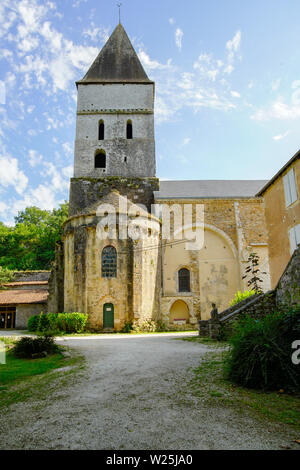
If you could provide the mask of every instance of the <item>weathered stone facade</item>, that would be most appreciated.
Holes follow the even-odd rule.
[[[74,176],[71,180],[69,218],[63,228],[62,244],[58,246],[55,264],[50,283],[49,311],[81,311],[89,314],[89,327],[95,329],[103,329],[105,309],[108,305],[114,316],[113,326],[117,331],[129,320],[159,320],[171,327],[192,327],[200,319],[208,319],[212,301],[221,309],[226,308],[237,290],[245,290],[247,280],[242,279],[249,252],[256,251],[260,255],[262,270],[266,272],[263,289],[269,290],[267,239],[262,198],[254,197],[255,191],[250,191],[251,181],[237,183],[234,197],[229,184],[221,197],[217,181],[213,194],[193,197],[161,197],[159,183],[156,177],[154,126],[154,84],[147,76],[123,28],[119,25],[82,80],[77,83],[78,91],[77,118],[74,163]],[[163,238],[159,222],[152,210],[152,203],[169,205],[178,204],[182,210],[187,203],[193,208],[192,229],[197,225],[196,205],[204,205],[204,246],[200,249],[186,249],[184,237],[178,244],[174,233],[168,241]],[[152,226],[145,229],[147,236],[139,240],[120,236],[118,228],[116,237],[109,233],[107,238],[98,236],[97,227],[105,222],[107,215],[115,214],[117,227],[119,228],[125,213],[119,204],[125,197],[129,207],[128,222],[133,223],[140,205],[140,218]],[[108,277],[102,275],[102,255],[107,246],[116,251],[117,275]],[[179,283],[179,274],[182,270],[188,273],[188,285],[184,290]],[[175,227],[171,216],[171,233]],[[108,210],[100,212],[105,204]],[[101,158],[97,160],[98,151]]]
[[[208,336],[212,338],[217,338],[220,333],[222,325],[226,325],[227,330],[231,328],[231,324],[236,320],[238,316],[243,315],[251,316],[253,318],[260,318],[280,310],[289,310],[294,307],[299,306],[300,302],[300,246],[293,254],[275,289],[259,295],[254,295],[219,313],[217,321],[209,320],[199,322],[199,336],[203,337]]]

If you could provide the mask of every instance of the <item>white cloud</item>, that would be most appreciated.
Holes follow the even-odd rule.
[[[239,92],[235,91],[231,91],[231,95],[236,98],[240,98],[241,96]]]
[[[177,28],[175,32],[175,42],[177,47],[180,52],[182,48],[182,39],[184,34],[182,30],[179,28]]]
[[[72,146],[69,142],[64,142],[62,146],[65,153],[65,154],[70,155],[72,155],[73,151],[73,147]]]
[[[92,42],[96,42],[98,44],[102,42],[106,42],[109,38],[109,30],[108,28],[100,27],[96,27],[96,25],[92,22],[90,28],[83,31],[83,36],[89,38]]]
[[[41,163],[43,159],[43,156],[39,154],[38,153],[37,151],[30,149],[29,152],[29,160],[28,160],[31,167],[34,167]]]
[[[0,156],[0,185],[6,187],[13,186],[18,194],[22,194],[26,188],[28,183],[28,179],[21,169],[20,171],[18,164],[18,160],[8,155]]]
[[[192,139],[188,137],[189,138],[185,138],[183,141],[183,144],[182,145],[184,146],[189,144],[191,140]]]
[[[287,104],[280,98],[274,102],[269,109],[261,109],[251,116],[251,119],[261,121],[265,121],[273,119],[288,120],[292,120],[296,119],[300,117],[300,109],[299,105],[295,104]]]
[[[64,167],[62,170],[63,175],[68,178],[71,178],[73,175],[73,165],[69,165],[71,166]]]
[[[276,141],[284,139],[287,135],[289,135],[291,131],[289,130],[285,132],[285,133],[274,136],[273,139]]]
[[[175,19],[173,18],[169,18],[169,20],[168,20],[171,25],[175,24]]]
[[[226,48],[228,51],[228,60],[231,61],[234,59],[235,53],[237,53],[239,51],[241,42],[241,32],[240,30],[236,32],[236,33],[232,40],[229,40],[226,44]]]

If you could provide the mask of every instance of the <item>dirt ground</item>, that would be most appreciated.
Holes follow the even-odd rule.
[[[198,366],[204,354],[209,350],[207,346],[197,343],[176,340],[179,334],[150,335],[108,335],[59,339],[60,343],[85,356],[86,368],[65,378],[62,370],[55,378],[46,394],[38,394],[30,399],[11,406],[0,415],[0,449],[138,449],[188,450],[195,449],[278,449],[289,445],[294,436],[280,426],[259,421],[247,412],[241,412],[231,407],[212,407],[204,404],[190,392],[186,384],[193,376],[192,369]]]

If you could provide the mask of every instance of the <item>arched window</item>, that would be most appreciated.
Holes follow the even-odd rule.
[[[183,268],[178,271],[178,280],[179,292],[190,292],[190,272],[188,269],[184,268]]]
[[[99,123],[99,127],[98,140],[104,140],[104,122],[102,119]]]
[[[127,123],[126,135],[127,139],[132,139],[133,137],[133,132],[132,121],[130,120],[128,120]]]
[[[110,278],[118,276],[117,275],[117,254],[116,249],[112,246],[106,246],[102,251],[102,277]]]
[[[106,154],[104,150],[101,150],[97,152],[95,156],[95,168],[100,168],[105,169],[106,167]]]

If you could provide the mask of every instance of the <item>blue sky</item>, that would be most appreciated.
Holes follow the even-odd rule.
[[[166,179],[268,179],[299,149],[300,95],[299,0],[189,0],[185,2],[177,0],[122,0],[122,22],[150,78],[156,81],[156,146],[158,177]],[[0,7],[0,220],[11,225],[18,211],[30,205],[51,209],[68,198],[69,179],[72,175],[75,126],[76,94],[75,80],[81,79],[118,22],[117,2],[110,0],[1,0]]]

